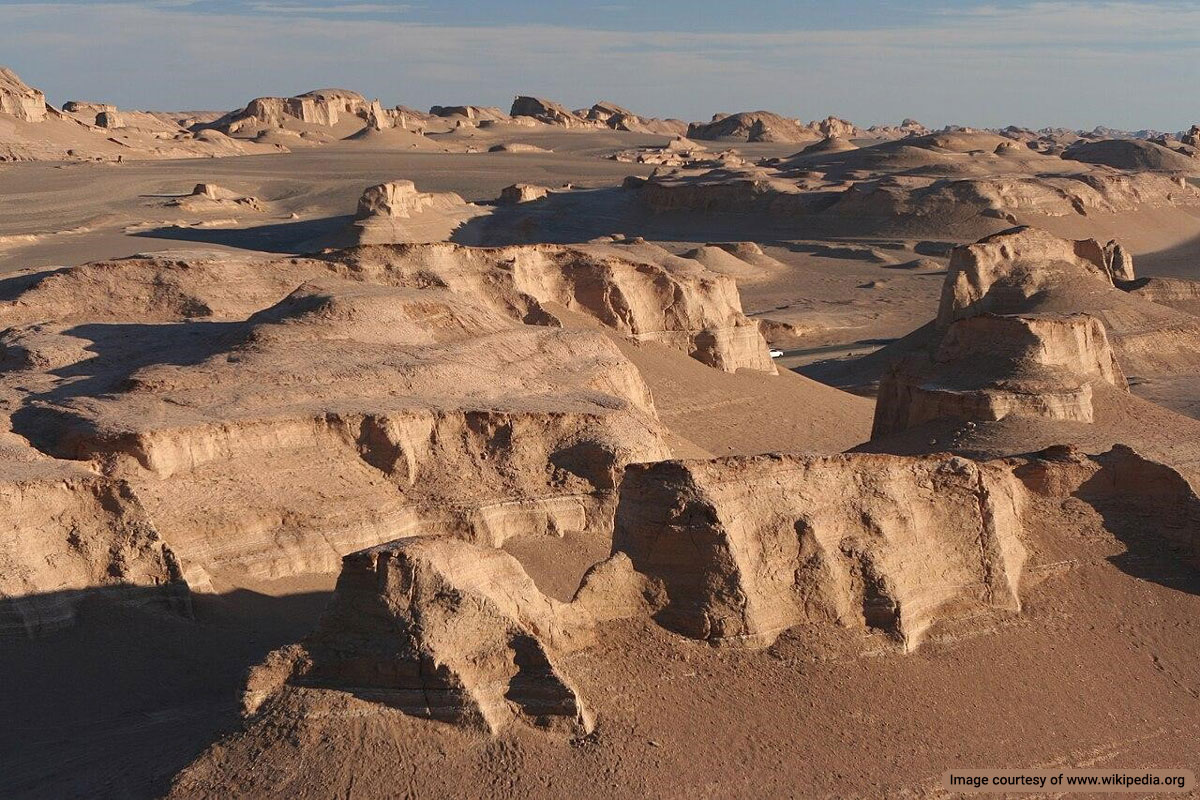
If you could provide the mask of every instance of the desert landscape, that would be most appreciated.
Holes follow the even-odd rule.
[[[1196,770],[1200,721],[1200,124],[1172,130],[862,122],[780,106],[688,120],[603,99],[585,107],[518,93],[509,105],[392,105],[348,87],[257,97],[252,73],[240,108],[140,111],[99,98],[47,98],[34,74],[14,63],[0,70],[0,677],[0,798],[684,798],[781,797],[948,798],[947,770]],[[1064,797],[1050,786],[1013,796]]]

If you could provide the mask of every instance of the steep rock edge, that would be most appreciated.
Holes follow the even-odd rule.
[[[883,438],[940,418],[968,422],[994,422],[1012,415],[1090,423],[1094,420],[1092,385],[1099,380],[1125,391],[1129,390],[1100,321],[1086,314],[1062,315],[996,315],[987,313],[955,320],[933,350],[913,353],[895,363],[880,383],[871,439]]]
[[[0,529],[0,635],[39,634],[74,624],[79,603],[90,596],[140,605],[154,603],[190,616],[190,598],[177,557],[163,539],[127,483],[91,474],[76,466],[46,461],[6,464],[0,477],[0,504],[5,522]]]
[[[783,631],[803,622],[829,622],[852,627],[878,629],[915,649],[927,629],[940,619],[987,610],[1019,611],[1018,585],[1025,556],[1021,524],[1024,490],[1006,469],[954,457],[927,457],[771,455],[633,465],[627,469],[616,517],[613,551],[627,554],[638,571],[663,583],[668,602],[657,618],[661,624],[686,636],[721,644],[769,645]]]

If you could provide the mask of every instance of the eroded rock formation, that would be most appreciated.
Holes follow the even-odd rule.
[[[1094,418],[1093,387],[1098,381],[1126,391],[1127,385],[1099,319],[1086,315],[995,315],[986,313],[957,320],[949,326],[933,354],[917,353],[897,363],[880,383],[872,439],[884,437],[939,419],[973,422],[993,422],[1009,416],[1026,416],[1091,423]]]
[[[418,191],[413,182],[408,180],[397,180],[367,188],[359,199],[356,214],[348,234],[349,243],[362,244],[438,241],[448,238],[452,231],[467,220],[484,212],[454,192],[434,193]]]
[[[414,715],[471,726],[496,734],[516,719],[577,734],[591,732],[595,719],[562,666],[557,652],[567,644],[564,604],[542,595],[516,559],[503,551],[449,539],[421,537],[395,541],[346,556],[334,598],[319,627],[302,645],[275,653],[251,673],[243,703],[250,714],[288,683],[345,690]]]
[[[937,318],[940,325],[948,325],[954,320],[991,310],[1008,310],[1018,308],[1025,301],[1052,288],[1070,285],[1079,293],[1098,283],[1110,289],[1115,280],[1133,280],[1132,258],[1116,241],[1103,246],[1094,240],[1065,240],[1039,229],[1025,227],[1003,232],[984,239],[977,243],[956,248],[952,252],[946,280],[944,284]]]
[[[13,460],[8,452],[0,463],[0,504],[5,522],[0,527],[0,635],[41,633],[74,623],[78,602],[92,595],[138,604],[163,603],[187,614],[189,610],[188,590],[175,555],[165,543],[127,482],[102,478],[78,466],[57,463],[49,459]]]
[[[8,114],[26,122],[41,122],[47,117],[47,109],[45,95],[40,91],[25,84],[16,73],[5,67],[0,67],[0,113]]]
[[[718,643],[770,644],[782,631],[802,623],[831,623],[883,631],[912,648],[937,620],[987,610],[1019,610],[1019,580],[1025,556],[1021,524],[1023,489],[1006,469],[958,458],[928,457],[774,455],[635,465],[627,470],[617,514],[613,549],[627,554],[638,571],[663,584],[668,602],[656,619],[686,636]]]

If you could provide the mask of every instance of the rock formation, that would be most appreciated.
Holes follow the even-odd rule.
[[[1065,149],[1061,158],[1088,163],[1104,165],[1124,170],[1141,171],[1147,170],[1154,171],[1198,173],[1200,169],[1200,161],[1154,142],[1135,139],[1117,139],[1096,141],[1080,141]]]
[[[5,67],[0,67],[0,113],[11,115],[24,122],[41,122],[47,117],[47,109],[45,95],[40,91],[25,84],[16,73]]]
[[[735,280],[730,276],[714,273],[692,260],[671,261],[669,265],[622,258],[600,247],[546,245],[474,248],[445,244],[391,248],[367,248],[335,257],[349,263],[349,274],[375,281],[416,286],[432,279],[458,293],[481,299],[523,320],[556,326],[555,307],[582,314],[634,340],[658,342],[679,350],[708,365],[727,371],[747,368],[776,373],[757,326],[743,314]]]
[[[362,244],[438,241],[448,238],[452,231],[468,219],[485,212],[454,193],[431,193],[418,191],[412,181],[397,180],[367,188],[359,199],[354,221],[349,230],[349,243]]]
[[[1102,323],[1086,314],[1062,315],[1003,316],[985,313],[953,321],[932,354],[917,353],[896,363],[880,384],[872,438],[883,438],[934,420],[946,419],[972,423],[997,421],[1013,415],[1091,423],[1094,418],[1092,398],[1094,383],[1102,382],[1126,391],[1127,384],[1110,346]]]
[[[628,555],[637,571],[663,584],[667,600],[657,620],[683,635],[720,644],[770,645],[781,632],[803,623],[831,623],[886,632],[912,649],[937,620],[994,609],[1019,610],[1019,583],[1025,555],[1021,518],[1024,490],[1006,469],[958,458],[928,457],[771,455],[637,465],[627,468],[617,515],[613,549]]]
[[[74,623],[78,601],[93,595],[137,604],[164,603],[186,614],[189,610],[188,592],[176,557],[163,540],[128,484],[100,477],[81,467],[61,464],[48,459],[14,460],[6,450],[0,466],[0,503],[5,521],[0,532],[0,637],[10,634],[38,634]]]
[[[795,120],[789,119],[767,111],[756,111],[738,113],[719,117],[708,123],[692,123],[685,134],[689,139],[710,140],[733,140],[755,142],[803,142],[823,138],[821,134]]]
[[[414,715],[475,727],[496,734],[517,718],[543,728],[555,727],[576,734],[590,733],[595,721],[556,655],[568,637],[563,621],[565,605],[542,595],[516,559],[499,549],[475,546],[452,539],[423,537],[399,540],[346,556],[333,601],[317,630],[300,645],[276,653],[251,673],[244,702],[251,714],[287,684],[343,689]]]
[[[519,183],[504,187],[497,201],[497,205],[514,205],[536,201],[548,196],[550,192],[549,188],[533,184]]]
[[[229,113],[212,123],[204,125],[232,135],[282,128],[298,124],[323,128],[333,128],[348,120],[354,121],[355,127],[388,128],[401,119],[401,113],[387,111],[376,101],[369,101],[359,93],[343,89],[319,89],[293,97],[265,97],[255,98],[243,108]]]
[[[517,96],[514,100],[510,112],[511,117],[529,117],[544,123],[568,128],[583,127],[593,124],[579,116],[560,104],[549,100],[528,96]]]
[[[1110,289],[1116,280],[1133,280],[1132,257],[1115,241],[1103,246],[1094,240],[1065,240],[1039,229],[1025,227],[1002,232],[971,245],[959,247],[952,252],[938,312],[938,324],[945,326],[957,319],[987,311],[1018,311],[1023,302],[1055,286],[1071,285],[1080,290],[1098,284]]]

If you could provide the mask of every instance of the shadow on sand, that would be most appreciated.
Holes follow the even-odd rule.
[[[244,228],[197,228],[169,226],[140,231],[131,235],[136,237],[222,245],[247,250],[284,254],[297,254],[319,250],[335,239],[354,219],[352,214],[314,219],[283,222]]]
[[[117,390],[139,369],[152,365],[192,366],[237,344],[245,336],[248,322],[180,322],[157,324],[122,323],[95,323],[79,325],[64,331],[64,335],[78,338],[87,342],[83,349],[96,356],[53,370],[49,373],[65,380],[49,391],[25,395],[21,408],[11,414],[11,427],[41,451],[59,456],[59,442],[66,433],[61,406],[81,397],[94,397]]]
[[[0,771],[0,797],[158,797],[165,792],[173,775],[197,757],[210,743],[239,726],[239,698],[246,670],[275,648],[299,640],[313,629],[331,593],[308,592],[276,597],[243,590],[212,596],[192,596],[193,619],[168,610],[166,604],[148,601],[162,590],[121,586],[119,602],[112,593],[93,593],[77,603],[76,625],[31,638],[18,631],[0,640],[0,681],[7,689],[0,693],[0,749],[4,766]],[[46,595],[21,600],[50,603],[75,600]]]

